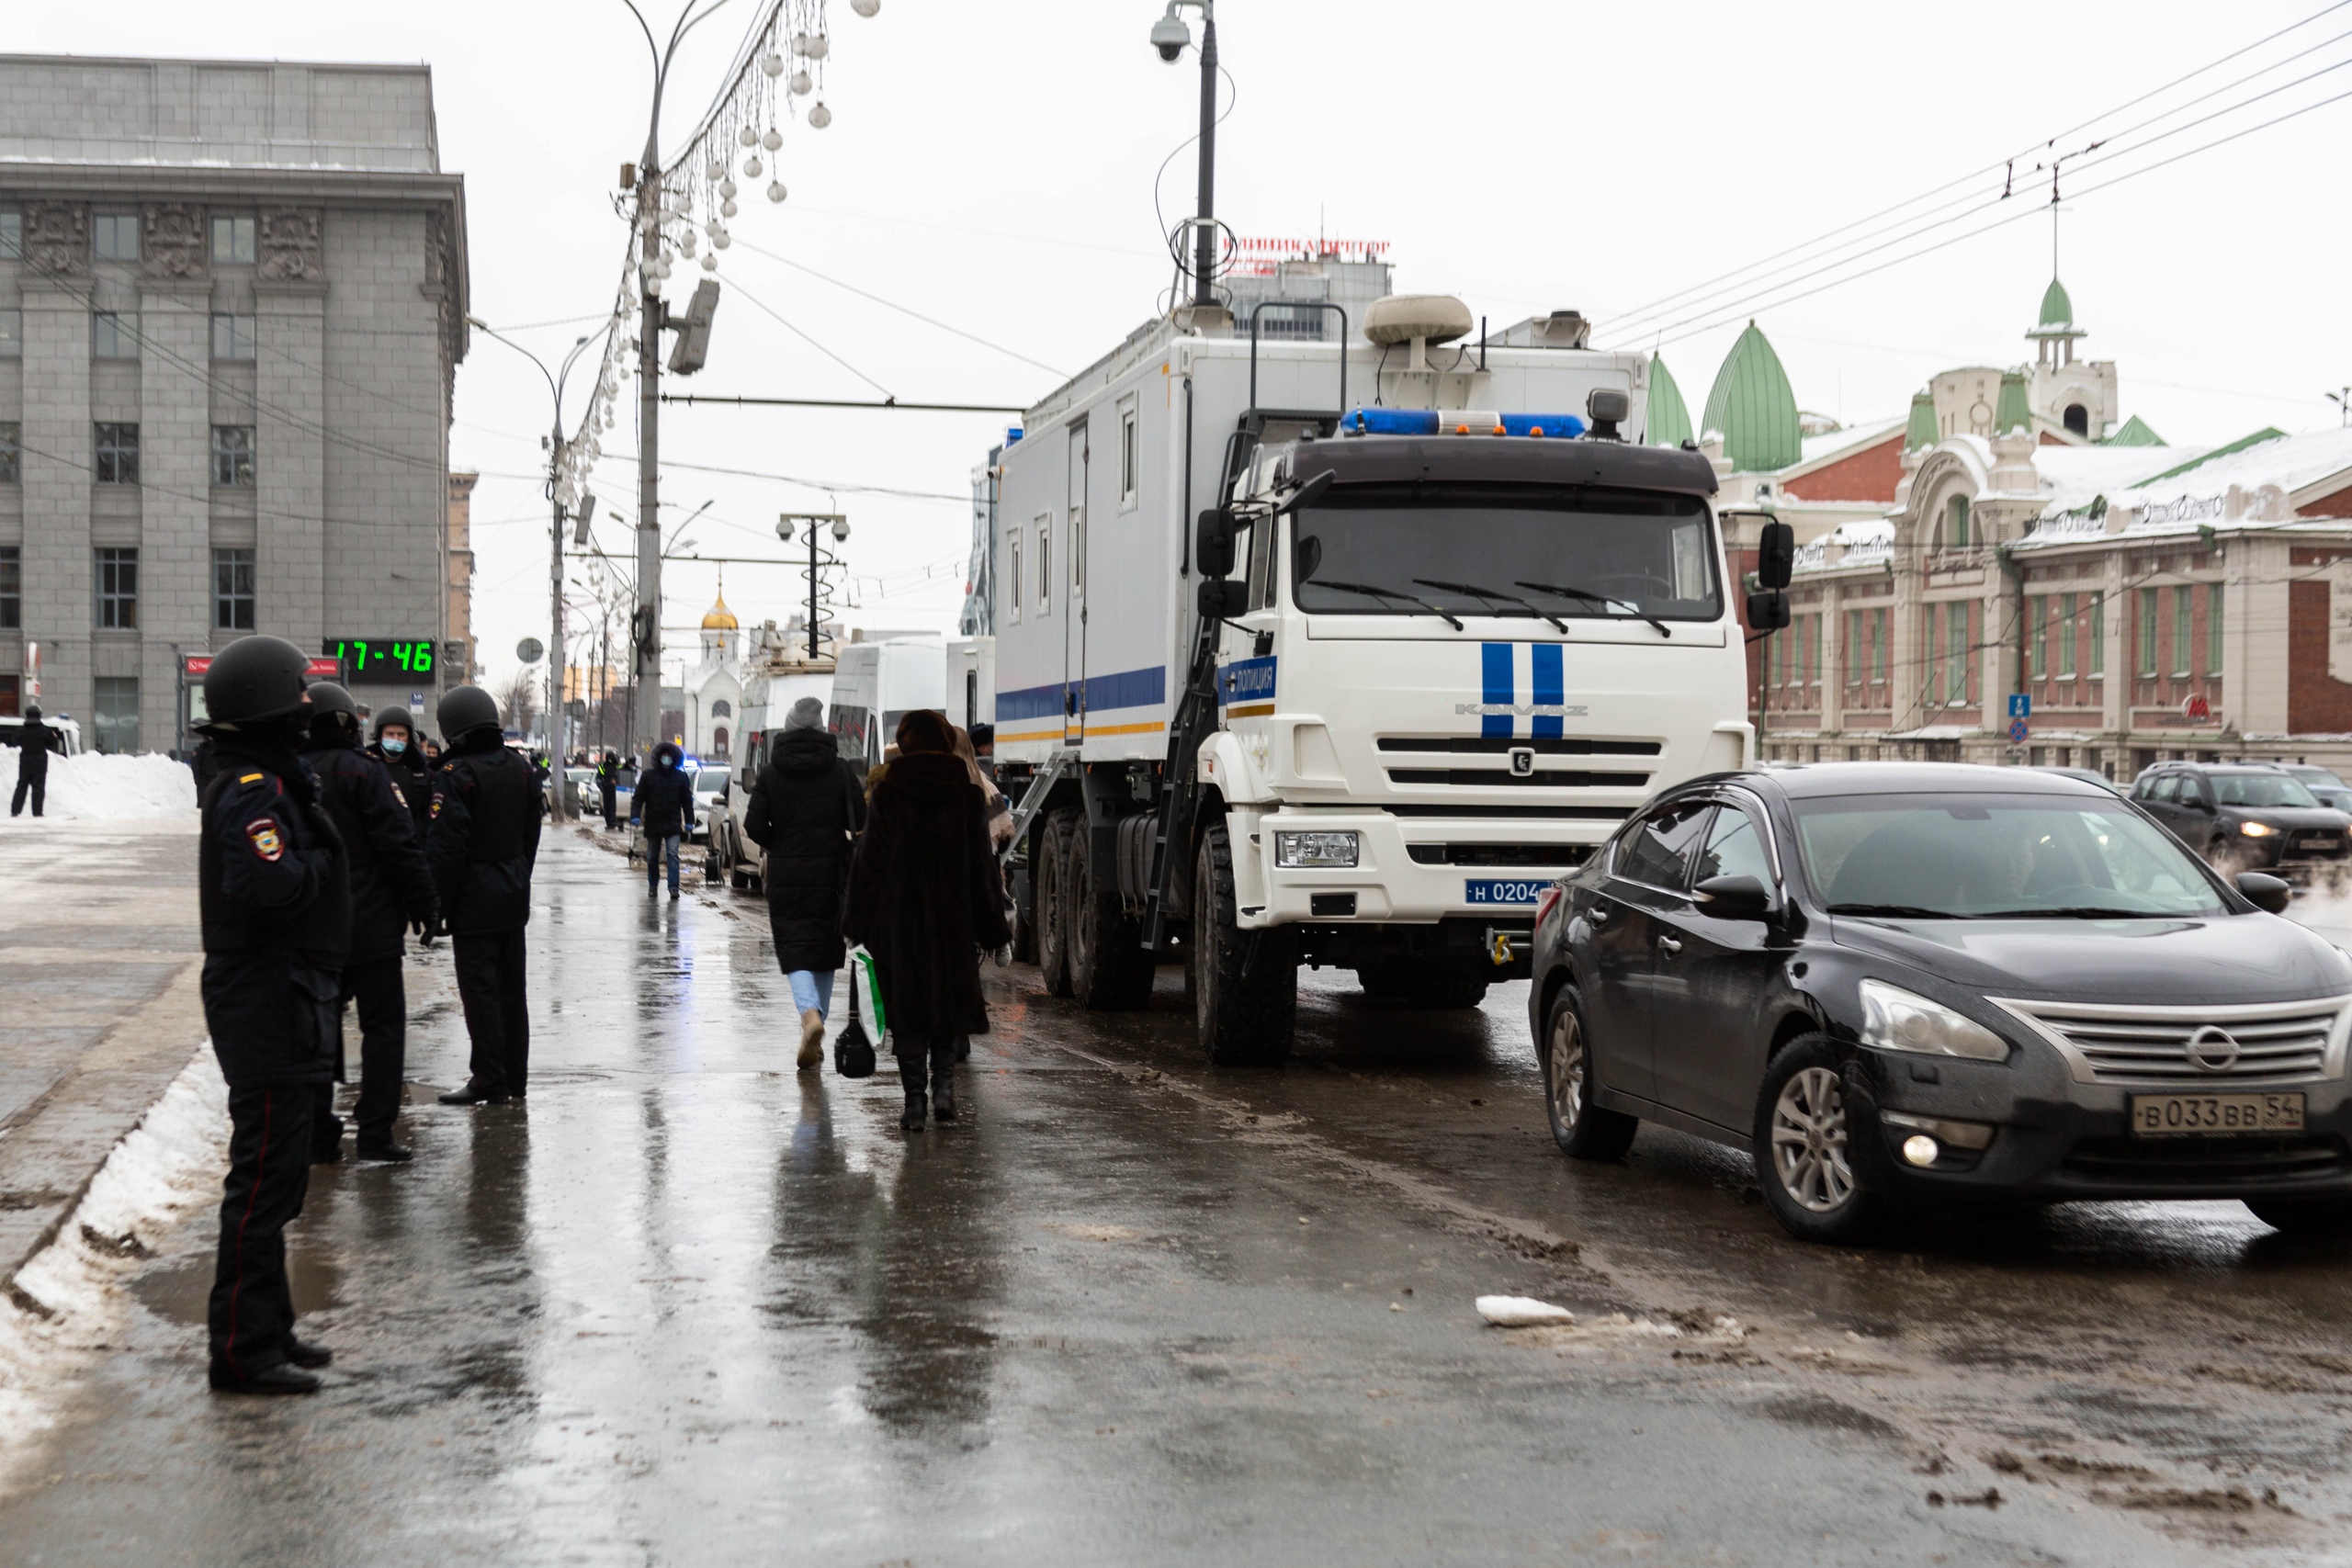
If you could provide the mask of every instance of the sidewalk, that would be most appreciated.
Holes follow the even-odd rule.
[[[205,1042],[195,872],[198,818],[111,821],[20,818],[0,824],[0,1292],[12,1291],[18,1269],[47,1244],[119,1141],[139,1122]]]

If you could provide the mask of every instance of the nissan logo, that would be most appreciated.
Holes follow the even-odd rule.
[[[1531,748],[1514,748],[1509,753],[1510,771],[1513,776],[1530,777],[1535,769],[1535,752]]]
[[[2238,1063],[2242,1048],[2234,1037],[2217,1026],[2208,1025],[2199,1029],[2189,1038],[2186,1049],[2189,1062],[2201,1071],[2211,1074],[2227,1073]]]

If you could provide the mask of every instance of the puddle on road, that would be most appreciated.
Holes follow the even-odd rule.
[[[167,1321],[185,1325],[205,1326],[216,1264],[212,1252],[203,1251],[181,1257],[148,1269],[130,1283],[131,1293],[144,1307]],[[288,1271],[295,1309],[299,1315],[323,1311],[341,1305],[342,1271],[332,1258],[297,1245],[288,1247]]]

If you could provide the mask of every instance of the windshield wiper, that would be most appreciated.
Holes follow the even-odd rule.
[[[1411,594],[1355,582],[1311,577],[1307,581],[1312,584],[1387,600],[1398,600],[1419,605],[1441,617],[1456,630],[1465,629],[1463,622],[1444,610],[1427,601]]]
[[[1968,918],[1951,911],[1901,904],[1845,903],[1829,905],[1827,912],[1833,915],[1904,919],[1962,919]]]
[[[1513,604],[1547,621],[1564,634],[1568,630],[1565,623],[1550,613],[1543,611],[1532,603],[1515,595],[1504,594],[1466,582],[1416,578],[1412,581],[1419,585],[1430,586],[1452,592],[1466,593],[1490,604]]]
[[[1669,627],[1659,618],[1644,611],[1630,602],[1611,599],[1590,591],[1569,586],[1515,580],[1514,586],[1590,603],[1608,610],[1622,609],[1645,621],[1666,637],[1672,635]]]
[[[2177,914],[2162,911],[2140,910],[2092,906],[2045,908],[1984,912],[1973,918],[1989,919],[2026,919],[2047,918],[2075,919],[2180,919]]]

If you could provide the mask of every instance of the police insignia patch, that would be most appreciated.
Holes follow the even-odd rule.
[[[273,863],[281,859],[284,852],[284,843],[279,825],[273,818],[263,818],[249,822],[245,829],[251,846],[258,858]]]

